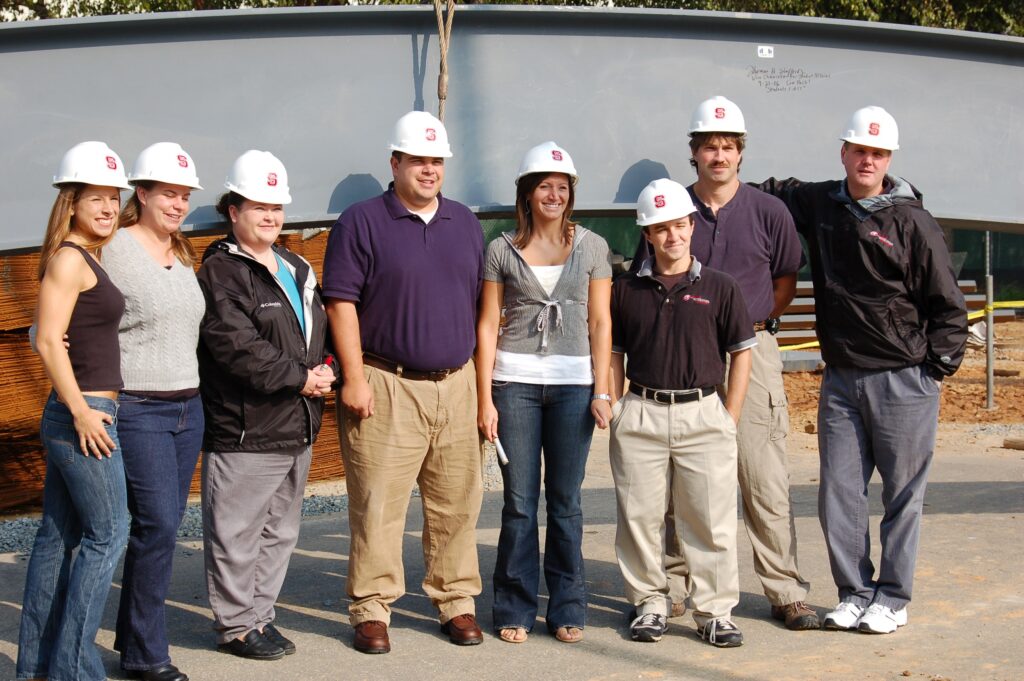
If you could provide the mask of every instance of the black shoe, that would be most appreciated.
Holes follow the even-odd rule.
[[[181,672],[174,665],[168,664],[166,665],[146,670],[125,670],[130,677],[147,681],[188,681],[188,676]]]
[[[268,624],[264,626],[262,633],[265,639],[283,649],[286,655],[290,655],[296,653],[296,648],[295,644],[280,633],[273,624]]]
[[[723,648],[741,646],[743,642],[742,634],[736,625],[728,618],[722,617],[709,620],[702,626],[698,626],[697,633],[699,637],[714,646]]]
[[[242,640],[234,639],[227,643],[217,645],[220,652],[226,652],[240,657],[257,660],[276,660],[285,656],[285,651],[279,646],[266,639],[259,631],[254,629],[248,632]]]

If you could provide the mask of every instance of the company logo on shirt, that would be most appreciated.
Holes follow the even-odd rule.
[[[888,248],[892,248],[894,246],[893,242],[884,236],[876,230],[873,230],[868,234],[877,241]]]
[[[282,304],[278,301],[271,301],[273,302],[268,302],[260,304],[259,308],[261,309],[273,307],[282,307]]]
[[[709,305],[711,301],[709,299],[699,296],[688,294],[686,294],[681,297],[682,302],[689,302],[704,305]]]

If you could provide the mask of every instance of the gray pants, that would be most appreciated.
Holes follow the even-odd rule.
[[[919,365],[901,369],[875,371],[830,367],[825,368],[818,414],[820,462],[819,516],[828,549],[831,568],[840,600],[864,606],[874,603],[901,610],[910,601],[917,553],[924,494],[936,436],[940,386]],[[877,579],[871,558],[867,484],[876,468],[882,480],[883,517],[880,525],[881,563]]]
[[[204,453],[202,464],[202,506],[205,562],[208,592],[218,643],[226,643],[275,620],[274,607],[284,580],[292,552],[298,539],[304,490],[311,461],[311,447],[301,447],[282,451],[263,452]]]

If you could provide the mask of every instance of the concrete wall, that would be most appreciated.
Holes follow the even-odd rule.
[[[445,193],[471,205],[493,209],[513,202],[513,175],[526,148],[552,138],[572,152],[581,176],[577,205],[582,208],[629,207],[646,181],[665,175],[690,183],[686,130],[691,109],[704,98],[722,93],[740,104],[746,114],[750,138],[742,175],[751,181],[771,175],[823,179],[840,175],[838,133],[854,108],[878,103],[895,115],[901,127],[901,147],[891,168],[924,191],[927,205],[947,226],[1024,226],[1024,131],[1018,121],[1024,106],[1024,39],[854,22],[683,11],[475,6],[457,9],[449,62],[451,77],[446,119],[456,154],[449,167]],[[386,145],[395,118],[414,107],[437,111],[436,82],[439,61],[434,14],[430,7],[391,6],[183,13],[0,25],[0,206],[0,251],[39,246],[53,194],[49,184],[63,151],[85,138],[105,140],[129,162],[152,141],[177,140],[194,156],[206,190],[195,193],[189,223],[200,226],[216,221],[212,208],[231,160],[247,148],[271,149],[289,168],[294,202],[288,209],[290,223],[329,221],[351,202],[379,192],[390,181]]]

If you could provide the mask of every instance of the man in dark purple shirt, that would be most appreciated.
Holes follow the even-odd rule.
[[[480,449],[476,426],[475,372],[471,360],[475,344],[475,316],[483,269],[483,236],[478,220],[465,206],[440,196],[446,159],[452,156],[443,124],[429,113],[414,111],[398,120],[391,143],[393,181],[384,195],[351,206],[340,217],[330,233],[324,266],[323,291],[344,381],[337,405],[341,444],[348,491],[351,538],[348,584],[350,621],[355,628],[354,648],[365,653],[388,653],[391,604],[404,593],[402,546],[405,518],[412,489],[418,483],[424,506],[423,540],[426,572],[422,587],[440,612],[441,627],[455,645],[474,645],[483,641],[475,616],[474,598],[482,589],[474,534],[482,497]]]
[[[754,350],[750,382],[738,429],[738,466],[744,522],[754,553],[754,567],[771,606],[771,615],[793,630],[819,629],[818,615],[804,603],[810,586],[798,569],[795,528],[790,503],[786,441],[789,423],[780,352],[775,336],[779,317],[794,298],[798,270],[801,264],[801,247],[791,215],[785,204],[739,181],[738,175],[745,143],[745,121],[738,105],[720,96],[703,101],[692,114],[690,133],[691,164],[697,172],[697,181],[687,188],[697,209],[691,251],[706,266],[731,274],[740,285],[759,342]],[[666,559],[675,613],[682,614],[689,578],[674,532],[668,531]]]

